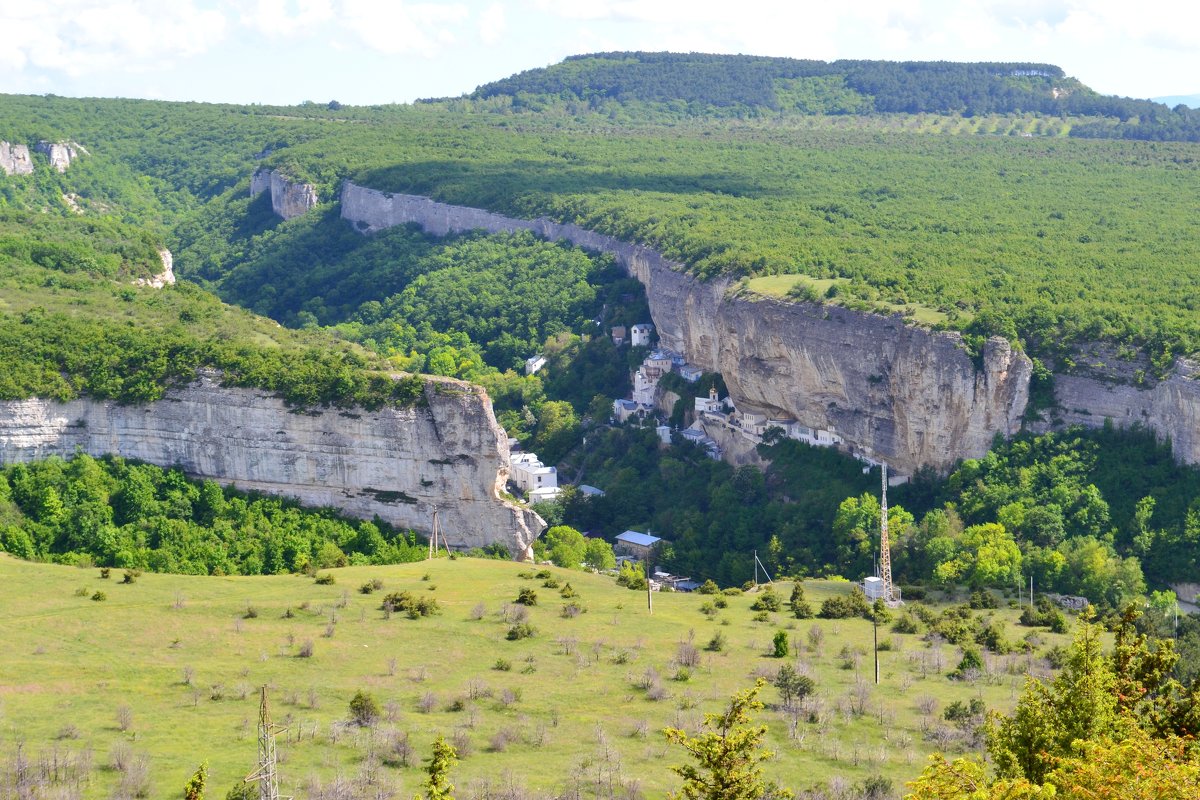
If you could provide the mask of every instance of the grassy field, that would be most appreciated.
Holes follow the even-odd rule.
[[[653,616],[646,612],[644,595],[618,587],[607,577],[550,569],[557,581],[573,585],[586,612],[571,619],[559,615],[565,600],[520,564],[463,559],[335,570],[336,585],[318,585],[307,577],[223,578],[145,574],[131,584],[99,577],[99,570],[24,563],[0,555],[0,642],[0,747],[7,762],[23,742],[26,758],[90,750],[93,767],[81,797],[108,798],[128,775],[109,764],[148,758],[149,797],[177,797],[188,775],[206,758],[211,765],[210,795],[220,798],[255,764],[257,687],[269,685],[275,720],[290,727],[279,741],[285,792],[312,798],[338,776],[349,780],[382,758],[396,762],[405,733],[412,750],[409,766],[376,766],[376,773],[408,796],[419,789],[421,761],[438,732],[471,749],[453,774],[463,797],[482,796],[483,786],[516,783],[525,797],[578,785],[587,794],[612,782],[637,785],[646,797],[660,797],[677,782],[666,767],[683,759],[659,733],[667,724],[696,730],[704,712],[719,709],[730,695],[787,662],[767,656],[774,631],[787,629],[799,654],[788,659],[815,678],[817,698],[793,726],[778,707],[763,712],[776,758],[768,773],[799,789],[840,774],[852,782],[877,773],[900,783],[916,775],[935,744],[924,732],[939,726],[946,703],[978,697],[997,709],[1012,705],[1026,669],[1045,670],[1044,661],[1022,655],[988,656],[990,674],[970,683],[945,678],[960,658],[956,648],[880,629],[892,649],[881,653],[881,687],[872,684],[871,624],[863,620],[793,620],[786,610],[755,623],[749,596],[733,597],[713,621],[698,610],[711,596],[656,593]],[[397,614],[385,620],[379,593],[359,594],[361,584],[380,579],[386,592],[405,590],[438,598],[440,614],[415,620]],[[508,642],[501,612],[523,586],[536,589],[540,603],[530,610],[536,637]],[[361,688],[376,697],[385,717],[374,732],[347,725],[349,699]],[[702,662],[679,681],[680,643],[693,638]],[[805,586],[811,603],[848,590],[846,583],[810,581]],[[723,653],[703,649],[718,630],[729,640]],[[1038,629],[1045,646],[1067,640]],[[762,698],[777,707],[778,693],[768,686]],[[1007,608],[993,613],[1011,622],[1017,612]],[[98,589],[108,596],[103,603],[89,599]],[[1028,630],[1009,628],[1010,640]],[[311,642],[312,657],[298,655]],[[792,587],[778,586],[785,601]]]
[[[762,276],[745,280],[743,286],[750,292],[776,298],[787,299],[794,287],[801,286],[810,287],[817,298],[826,298],[828,290],[834,286],[844,286],[850,283],[848,279],[842,278],[817,279],[807,275],[798,274]],[[931,326],[948,322],[950,317],[943,312],[931,307],[917,303],[905,303],[875,302],[875,310],[887,313],[898,313],[908,315],[912,321],[922,325]],[[824,302],[838,302],[836,298],[822,301]]]

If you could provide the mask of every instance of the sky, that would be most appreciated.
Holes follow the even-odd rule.
[[[1143,97],[1200,93],[1200,4],[1178,0],[859,0],[735,0],[276,0],[0,0],[0,92],[277,104],[338,101],[347,104],[378,104],[466,94],[481,84],[580,53],[616,50],[688,51],[734,53],[830,60],[840,58],[907,60],[1052,62],[1101,93]]]

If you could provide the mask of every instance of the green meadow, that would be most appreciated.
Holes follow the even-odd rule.
[[[728,607],[701,610],[715,595],[655,593],[650,614],[645,594],[620,587],[610,577],[548,567],[462,558],[384,567],[356,567],[327,571],[336,582],[324,586],[305,576],[213,577],[143,574],[124,584],[121,571],[34,564],[0,556],[0,757],[11,766],[18,750],[34,765],[83,759],[81,799],[117,796],[139,782],[147,797],[176,797],[201,761],[210,763],[209,797],[222,798],[255,766],[258,687],[267,686],[274,721],[287,728],[278,738],[283,793],[317,797],[342,782],[370,780],[401,797],[418,792],[433,738],[441,733],[463,751],[452,775],[462,797],[481,797],[506,785],[528,798],[571,790],[586,796],[662,796],[678,782],[667,767],[683,762],[682,751],[666,744],[661,730],[668,725],[697,732],[706,711],[720,710],[731,694],[789,664],[815,681],[815,692],[794,710],[785,709],[773,684],[763,689],[773,779],[797,788],[882,775],[899,791],[935,750],[954,752],[970,748],[969,737],[942,716],[949,703],[978,698],[995,710],[1012,707],[1026,672],[1049,673],[1043,653],[1070,636],[1015,625],[1018,611],[1001,598],[999,610],[970,612],[1002,621],[1009,643],[1033,633],[1034,653],[984,654],[985,671],[966,680],[949,680],[962,652],[942,639],[879,627],[880,686],[873,684],[872,623],[863,619],[795,619],[787,606],[791,583],[775,585],[783,606],[774,614],[750,609],[760,591],[725,598]],[[399,591],[437,599],[438,613],[415,619],[381,610],[383,595]],[[359,689],[375,698],[381,715],[373,728],[350,724],[348,704]],[[534,636],[510,642],[518,591],[534,589],[538,605],[525,608]],[[803,586],[814,611],[827,597],[850,592],[847,582],[808,580]],[[790,639],[787,658],[770,655],[778,630]],[[717,633],[726,641],[719,652],[706,649]],[[363,595],[360,586],[380,581],[382,589]],[[561,597],[568,582],[578,597]]]

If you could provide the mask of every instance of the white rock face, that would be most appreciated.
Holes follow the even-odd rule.
[[[318,204],[318,198],[314,187],[310,184],[294,183],[273,170],[258,170],[251,178],[250,194],[253,197],[265,191],[269,191],[272,203],[272,208],[275,213],[286,220],[302,215]]]
[[[28,146],[20,144],[12,144],[0,140],[0,169],[7,175],[18,175],[31,174],[33,170],[31,158]]]
[[[1185,463],[1200,464],[1200,369],[1193,363],[1180,358],[1167,378],[1144,388],[1095,377],[1056,374],[1055,379],[1055,397],[1063,423],[1099,427],[1109,418],[1117,427],[1139,424],[1152,430],[1160,437],[1171,440],[1174,456]]]
[[[72,161],[82,154],[87,154],[87,150],[77,143],[65,141],[55,142],[41,141],[36,146],[37,151],[46,155],[52,167],[60,173],[65,173]]]
[[[170,251],[166,248],[162,248],[157,250],[163,266],[163,271],[156,275],[150,278],[140,278],[135,280],[134,284],[140,286],[148,286],[154,288],[162,288],[167,285],[172,285],[176,282],[176,278],[173,272],[173,257]]]
[[[364,233],[411,222],[436,235],[479,229],[494,232],[530,230],[551,240],[564,239],[580,247],[610,254],[645,285],[653,319],[663,345],[684,353],[690,363],[722,374],[739,409],[793,417],[810,427],[834,430],[857,450],[908,474],[924,464],[946,470],[959,458],[983,456],[997,433],[1007,436],[1018,432],[1028,399],[1031,362],[999,338],[985,344],[981,369],[977,369],[954,333],[935,333],[905,325],[901,318],[866,314],[832,306],[730,297],[728,279],[703,282],[653,250],[552,220],[517,220],[481,210],[438,203],[423,197],[385,193],[346,183],[342,195],[342,216]]]
[[[501,541],[518,557],[524,556],[545,523],[533,512],[504,501],[500,495],[510,471],[507,437],[495,421],[489,399],[483,390],[459,381],[429,379],[423,407],[292,412],[278,399],[259,391],[221,386],[215,373],[205,373],[195,384],[169,391],[161,402],[127,407],[108,401],[78,400],[60,403],[37,399],[0,402],[0,463],[27,461],[53,455],[70,456],[78,448],[92,455],[116,454],[165,466],[179,465],[191,476],[210,478],[241,488],[296,498],[310,506],[332,506],[366,520],[377,516],[395,525],[428,533],[434,508],[439,509],[439,525],[451,547],[470,548]]]

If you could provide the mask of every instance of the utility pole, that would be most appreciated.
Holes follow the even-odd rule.
[[[647,598],[648,612],[651,616],[653,614],[651,576],[652,572],[648,561],[645,562],[646,568],[646,577],[645,575],[647,590]]]
[[[877,611],[873,606],[872,611],[872,615],[874,634],[874,656],[875,678],[875,683],[877,686],[880,682],[880,675],[878,641],[878,615]]]

